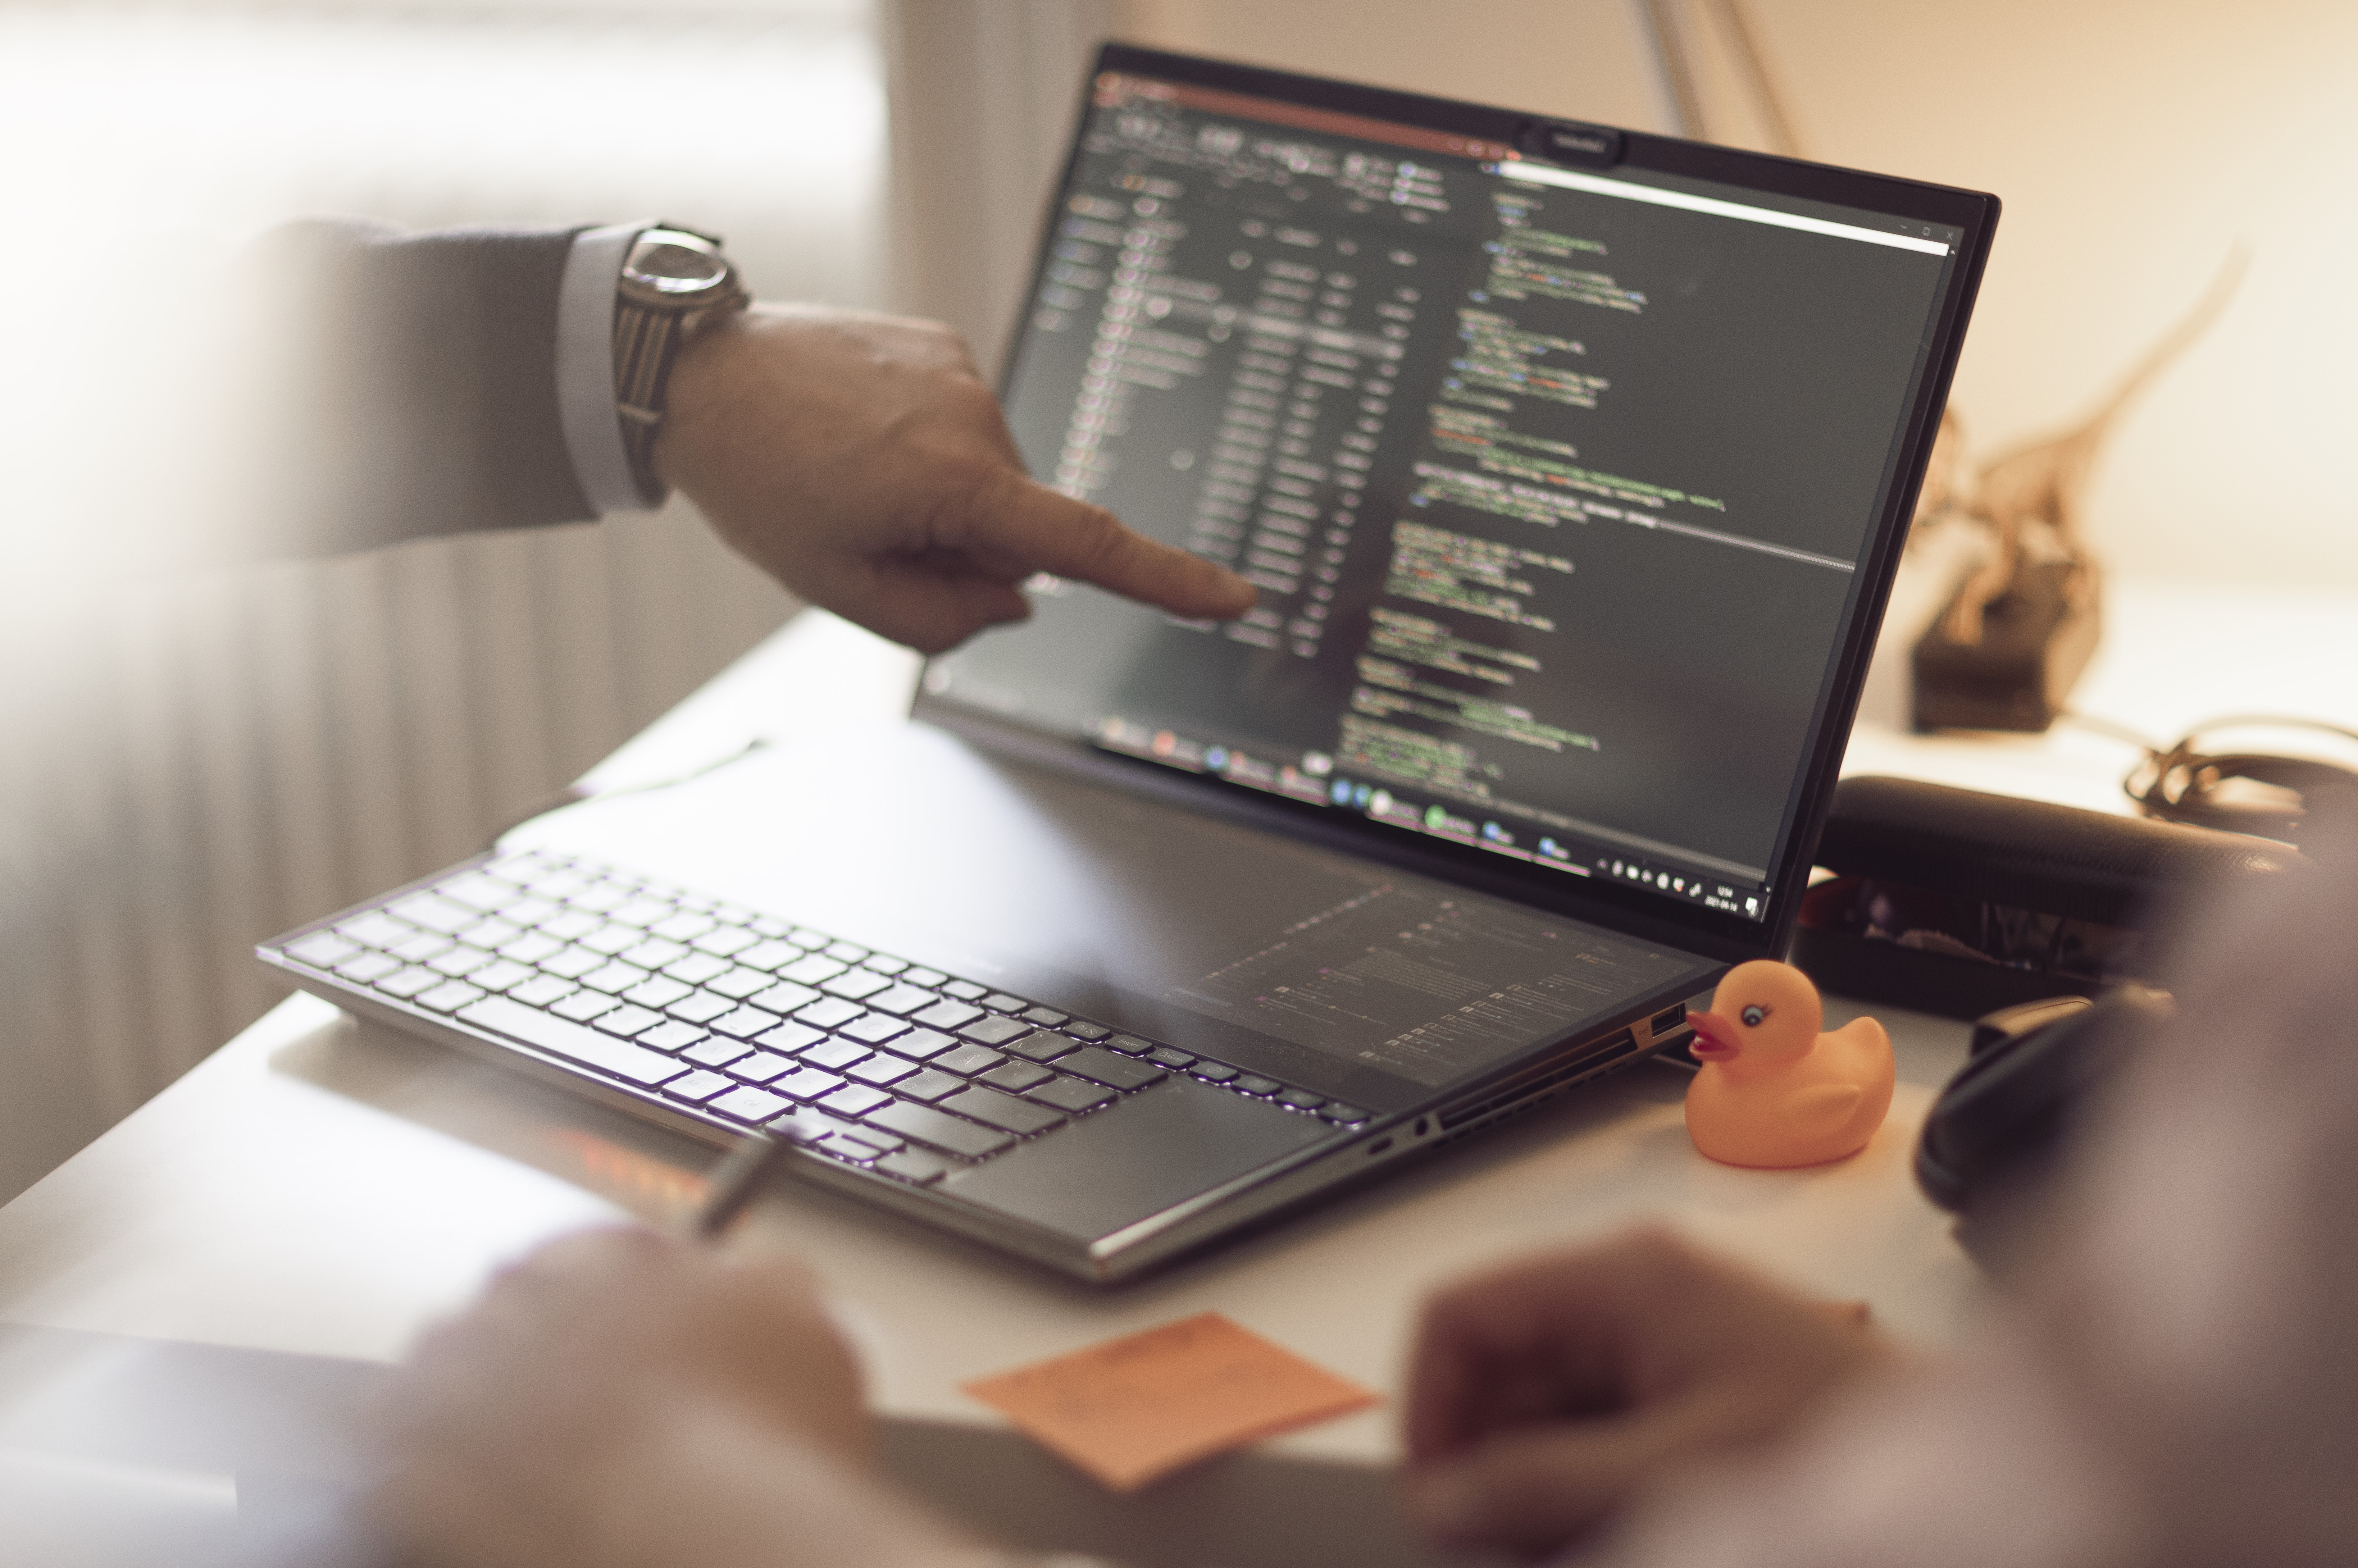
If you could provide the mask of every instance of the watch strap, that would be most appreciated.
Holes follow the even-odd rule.
[[[667,410],[668,382],[681,349],[711,325],[747,308],[752,297],[732,275],[727,293],[686,310],[644,305],[623,295],[617,296],[613,319],[613,360],[616,410],[624,450],[642,499],[651,506],[661,503],[667,492],[653,461],[654,449]]]

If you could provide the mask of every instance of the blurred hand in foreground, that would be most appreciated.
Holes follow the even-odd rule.
[[[1832,1391],[1885,1357],[1877,1339],[1862,1327],[1660,1232],[1644,1230],[1587,1249],[1530,1259],[1455,1283],[1427,1303],[1414,1352],[1407,1418],[1410,1463],[1402,1482],[1407,1513],[1421,1529],[1447,1544],[1540,1556],[1558,1550],[1605,1521],[1658,1475],[1690,1461],[1758,1445],[1783,1434]]]
[[[998,406],[955,333],[935,323],[811,307],[760,307],[702,335],[682,353],[669,384],[669,413],[654,453],[661,476],[688,494],[730,546],[812,601],[921,652],[942,652],[988,626],[1023,620],[1030,611],[1018,585],[1038,571],[1088,583],[1189,618],[1231,619],[1253,605],[1253,587],[1222,568],[1132,532],[1102,509],[1074,500],[1028,479]]]
[[[468,1314],[426,1336],[383,1410],[386,1469],[369,1512],[395,1541],[452,1568],[644,1568],[693,1562],[702,1568],[857,1563],[890,1568],[956,1551],[948,1536],[865,1473],[869,1429],[857,1368],[801,1268],[776,1260],[740,1260],[643,1230],[611,1230],[563,1238],[503,1271]]]

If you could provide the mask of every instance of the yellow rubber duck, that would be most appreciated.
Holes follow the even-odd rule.
[[[1702,1064],[1685,1099],[1686,1125],[1698,1150],[1715,1161],[1747,1167],[1783,1168],[1816,1164],[1844,1158],[1863,1148],[1887,1115],[1896,1072],[1887,1033],[1875,1019],[1860,1018],[1833,1033],[1822,1033],[1823,1007],[1815,986],[1797,968],[1769,960],[1755,960],[1732,968],[1714,993],[1711,1011],[1688,1014],[1696,1037],[1690,1050]]]

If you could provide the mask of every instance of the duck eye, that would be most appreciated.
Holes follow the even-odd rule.
[[[1747,1026],[1757,1026],[1762,1022],[1768,1014],[1768,1009],[1758,1004],[1752,1004],[1742,1009],[1740,1015],[1742,1022]]]

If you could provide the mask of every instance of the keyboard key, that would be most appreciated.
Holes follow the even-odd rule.
[[[1347,1126],[1358,1125],[1370,1119],[1370,1112],[1336,1101],[1329,1101],[1319,1108],[1318,1114],[1327,1120]]]
[[[922,968],[912,968],[902,972],[900,978],[905,983],[916,987],[926,988],[940,987],[949,978],[940,972]]]
[[[602,914],[630,901],[632,890],[612,880],[594,882],[567,898],[566,902],[576,910]]]
[[[1035,1031],[1006,1043],[1001,1048],[1011,1054],[1035,1062],[1051,1060],[1076,1048],[1074,1042],[1061,1034],[1041,1031]]]
[[[833,1133],[820,1140],[816,1146],[823,1152],[840,1158],[865,1163],[879,1158],[886,1152],[849,1133]],[[878,1133],[879,1137],[891,1136]]]
[[[541,924],[538,929],[545,934],[567,942],[605,928],[605,923],[600,916],[586,911],[568,909],[563,914]]]
[[[646,972],[630,964],[615,961],[578,978],[584,987],[617,995],[642,983],[650,978]]]
[[[809,955],[777,970],[780,978],[799,983],[814,985],[845,973],[848,966],[818,955]]]
[[[364,985],[406,968],[401,961],[383,953],[363,951],[360,956],[337,966],[336,972],[347,979]]]
[[[459,1020],[646,1087],[653,1087],[684,1075],[687,1068],[672,1057],[611,1038],[502,997],[491,997],[473,1003],[458,1013]]]
[[[897,1037],[892,1043],[895,1053],[923,1061],[935,1057],[946,1051],[961,1047],[961,1043],[949,1036],[935,1031],[919,1029]]]
[[[703,953],[720,957],[730,957],[755,945],[760,939],[752,933],[738,927],[724,925],[693,940],[689,946]]]
[[[1082,1079],[1055,1075],[1051,1081],[1033,1087],[1026,1091],[1030,1097],[1070,1114],[1080,1114],[1111,1102],[1116,1098],[1114,1092]]]
[[[949,996],[962,1000],[970,1000],[981,998],[989,993],[989,988],[969,981],[953,980],[942,984],[937,988]]]
[[[830,936],[808,927],[795,927],[784,934],[784,938],[807,949],[821,949],[831,944],[834,939]]]
[[[541,975],[509,989],[506,994],[510,999],[537,1008],[545,1008],[579,989],[571,981],[555,976]]]
[[[1284,1087],[1272,1080],[1255,1076],[1244,1076],[1233,1081],[1232,1087],[1239,1092],[1259,1097],[1264,1097],[1280,1092]]]
[[[1064,1025],[1062,1033],[1087,1043],[1103,1042],[1113,1032],[1102,1025],[1078,1021],[1073,1021]]]
[[[1068,1015],[1055,1010],[1043,1006],[1031,1008],[1022,1012],[1022,1017],[1026,1021],[1044,1027],[1053,1027],[1063,1024],[1067,1021]]]
[[[862,1015],[865,1011],[854,1003],[838,998],[827,998],[798,1011],[795,1016],[800,1021],[825,1028],[835,1028]]]
[[[363,950],[361,946],[329,930],[313,934],[287,946],[283,950],[287,955],[314,968],[328,969]]]
[[[432,933],[418,933],[387,949],[395,956],[411,964],[421,964],[453,946],[449,938]]]
[[[909,1033],[909,1026],[896,1019],[871,1012],[842,1027],[840,1033],[871,1044],[882,1044],[897,1035]]]
[[[590,886],[591,878],[571,870],[560,870],[535,879],[525,884],[528,890],[537,896],[551,900],[561,900],[568,898]]]
[[[933,1183],[956,1167],[938,1156],[919,1151],[904,1150],[883,1156],[875,1162],[877,1169],[900,1179],[922,1185]]]
[[[829,1069],[839,1070],[866,1060],[872,1054],[865,1046],[851,1041],[836,1039],[802,1052],[801,1058],[806,1063]]]
[[[970,1159],[980,1159],[1009,1146],[1014,1141],[1006,1133],[961,1119],[929,1108],[903,1101],[896,1101],[868,1113],[865,1121],[915,1141]]]
[[[712,1020],[736,1011],[735,1004],[728,999],[712,995],[708,992],[696,991],[678,1001],[669,1004],[663,1010],[673,1017],[695,1024],[708,1024]]]
[[[1013,1019],[993,1016],[984,1018],[960,1028],[956,1032],[967,1038],[987,1045],[999,1046],[1031,1033],[1029,1027]]]
[[[726,959],[699,952],[665,967],[664,972],[666,976],[691,985],[700,984],[706,980],[728,972],[734,967]]]
[[[438,896],[485,913],[492,912],[516,898],[518,890],[510,883],[483,875],[479,871],[439,884],[433,891]]]
[[[432,970],[416,967],[409,967],[374,982],[375,989],[394,996],[406,1000],[445,982],[446,978]]]
[[[767,916],[746,918],[748,913],[735,906],[729,906],[714,912],[717,918],[724,918],[732,923],[743,924],[763,937],[775,939],[786,938],[791,929],[790,924]]]
[[[708,915],[683,911],[648,928],[651,935],[676,942],[687,943],[713,929],[717,924]]]
[[[482,990],[463,981],[453,979],[426,991],[413,999],[417,1005],[438,1012],[449,1013],[486,995]]]
[[[704,989],[733,999],[743,1000],[772,987],[771,978],[757,970],[735,968],[728,973],[704,983]]]
[[[866,1086],[856,1085],[846,1087],[824,1098],[819,1103],[825,1109],[849,1117],[855,1117],[892,1101],[892,1097],[884,1090]]]
[[[910,967],[906,961],[879,954],[871,954],[862,961],[862,967],[887,977],[897,976]]]
[[[756,1043],[765,1048],[787,1054],[798,1054],[814,1044],[829,1038],[823,1032],[804,1024],[790,1022],[758,1037]]]
[[[892,981],[886,977],[863,969],[848,972],[822,983],[820,989],[827,993],[853,1000],[861,1000],[892,988]]]
[[[420,892],[400,900],[387,907],[388,913],[416,926],[449,936],[481,919],[481,913],[448,901],[428,892]]]
[[[597,954],[577,947],[568,947],[535,965],[544,973],[570,980],[578,980],[583,976],[604,967],[608,960]]]
[[[363,946],[378,948],[388,947],[414,934],[416,928],[404,922],[394,919],[380,912],[373,912],[343,923],[335,928],[337,934]]]
[[[610,913],[609,920],[643,930],[676,912],[669,901],[638,897]]]
[[[725,1037],[712,1036],[695,1045],[679,1053],[683,1059],[707,1067],[720,1068],[752,1054],[752,1048],[744,1043]]]
[[[799,1070],[799,1065],[793,1058],[771,1053],[757,1051],[729,1064],[726,1071],[733,1077],[749,1083],[766,1084],[792,1071]]]
[[[663,1091],[666,1096],[695,1103],[702,1103],[736,1087],[732,1080],[718,1073],[708,1071],[695,1071],[663,1087]]]
[[[633,1037],[663,1022],[662,1015],[648,1009],[625,1005],[599,1016],[595,1021],[595,1026],[601,1032],[623,1037]]]
[[[585,1022],[621,1005],[617,999],[593,990],[581,989],[575,992],[554,1005],[548,1010],[559,1017],[579,1022]]]
[[[806,987],[790,983],[779,983],[771,985],[748,998],[749,1003],[783,1014],[789,1013],[818,999],[818,993]]]
[[[1151,1064],[1117,1055],[1097,1046],[1084,1047],[1058,1060],[1058,1068],[1117,1089],[1134,1090],[1158,1081],[1166,1076],[1163,1069]]]
[[[725,1015],[707,1022],[706,1026],[713,1033],[748,1040],[752,1039],[778,1026],[784,1021],[774,1014],[751,1007],[741,1007]]]
[[[769,1130],[799,1145],[813,1146],[820,1144],[829,1136],[856,1130],[856,1124],[846,1123],[823,1112],[808,1107],[797,1107],[767,1124]]]
[[[951,1051],[933,1057],[930,1065],[944,1071],[968,1076],[990,1070],[1007,1059],[1001,1054],[972,1044],[965,1044]]]
[[[502,919],[486,919],[458,933],[458,939],[478,948],[495,949],[525,935],[522,927]]]
[[[677,979],[657,976],[622,992],[624,1000],[637,1005],[660,1010],[690,994],[694,988]]]
[[[856,964],[871,956],[871,950],[849,942],[836,942],[824,950],[827,957],[847,964]]]
[[[1194,1065],[1197,1058],[1191,1054],[1170,1047],[1160,1047],[1147,1054],[1146,1059],[1175,1070],[1183,1070]]]
[[[1199,1061],[1190,1071],[1192,1076],[1203,1081],[1217,1084],[1226,1084],[1235,1081],[1240,1075],[1238,1069],[1207,1061]]]
[[[1304,1111],[1315,1110],[1325,1103],[1325,1098],[1303,1089],[1289,1088],[1275,1097],[1276,1103]]]
[[[880,993],[866,999],[867,1005],[873,1010],[899,1016],[904,1016],[941,1000],[932,992],[916,987],[903,984],[891,986]]]
[[[757,920],[754,912],[742,906],[707,899],[701,902],[701,907],[715,919],[725,925],[754,926],[758,931],[763,925],[774,923]],[[689,907],[689,900],[685,895],[681,901],[683,907]],[[774,935],[765,931],[762,935]]]
[[[914,1014],[913,1022],[922,1025],[943,1030],[954,1030],[966,1023],[985,1016],[980,1010],[957,1000],[942,1000]]]
[[[987,1088],[972,1087],[942,1102],[942,1108],[1020,1135],[1031,1135],[1059,1124],[1065,1119],[1055,1110]]]
[[[703,1030],[678,1022],[665,1022],[635,1036],[640,1044],[668,1052],[679,1052],[708,1038]]]
[[[996,1011],[1010,1013],[1020,1013],[1033,1006],[1027,1000],[1004,993],[995,993],[980,999],[980,1005]]]
[[[681,944],[659,939],[648,939],[626,948],[618,956],[622,960],[650,970],[656,970],[687,956],[690,950]]]
[[[844,1087],[844,1081],[839,1076],[812,1068],[803,1068],[793,1074],[774,1080],[770,1087],[773,1090],[804,1100],[815,1100]]]
[[[642,934],[633,928],[611,925],[574,939],[577,946],[610,957],[637,944],[642,938]]]
[[[496,912],[499,918],[519,927],[535,926],[560,913],[562,906],[556,903],[534,896],[525,895],[517,897]]]
[[[773,940],[762,942],[736,955],[736,961],[742,966],[768,972],[797,960],[803,956],[803,950],[789,943]]]
[[[1054,1079],[1055,1075],[1048,1068],[1031,1062],[1011,1060],[978,1076],[978,1081],[1011,1092],[1021,1092]]]
[[[927,1067],[894,1085],[897,1094],[931,1103],[967,1087],[965,1080]]]
[[[535,972],[527,967],[503,959],[495,959],[487,966],[474,970],[467,977],[471,983],[488,991],[504,991],[532,978]]]
[[[1145,1055],[1156,1048],[1153,1043],[1135,1035],[1124,1033],[1115,1035],[1103,1043],[1106,1049],[1131,1055]]]
[[[731,1119],[749,1124],[761,1124],[790,1108],[789,1101],[768,1090],[747,1087],[737,1088],[708,1102],[708,1108]]]
[[[845,1068],[848,1076],[872,1085],[891,1085],[919,1071],[916,1064],[886,1053],[877,1053],[862,1062]]]
[[[543,959],[563,950],[565,944],[555,937],[542,932],[532,932],[503,946],[499,950],[502,957],[522,964],[535,965]]]

